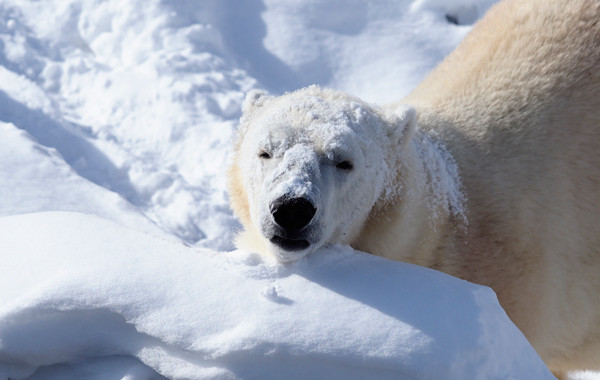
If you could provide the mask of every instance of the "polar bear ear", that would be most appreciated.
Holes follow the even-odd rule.
[[[393,110],[393,117],[389,134],[390,141],[395,145],[399,145],[404,144],[410,140],[414,134],[417,126],[417,112],[413,107],[406,105],[398,105]]]
[[[240,119],[240,126],[237,132],[237,141],[238,147],[241,142],[244,136],[248,130],[254,115],[256,111],[260,109],[269,101],[274,98],[265,91],[261,90],[253,90],[248,92],[242,106],[242,115]]]
[[[269,95],[266,91],[262,90],[251,90],[247,94],[242,107],[242,111],[244,115],[249,116],[257,109],[263,107],[267,101],[273,98],[273,97]]]

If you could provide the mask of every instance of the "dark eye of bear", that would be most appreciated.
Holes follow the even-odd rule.
[[[270,159],[271,157],[268,153],[263,151],[264,152],[259,153],[259,158],[264,159]]]
[[[336,168],[343,170],[351,170],[353,167],[352,163],[349,161],[340,161],[336,166]]]

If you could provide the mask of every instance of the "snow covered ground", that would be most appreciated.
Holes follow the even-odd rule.
[[[423,269],[360,254],[344,247],[334,247],[290,268],[267,262],[249,253],[233,251],[231,236],[239,225],[228,206],[224,172],[243,97],[248,90],[261,87],[277,94],[313,83],[334,87],[378,104],[400,99],[461,40],[493,0],[386,0],[371,2],[364,0],[44,0],[3,0],[0,4],[0,264],[0,378],[62,378],[127,379],[208,377],[279,378],[323,373],[349,378],[415,376],[472,378],[542,378],[549,375],[487,290]],[[42,211],[74,211],[88,215],[57,213],[22,215]],[[127,227],[121,228],[92,214]],[[231,252],[216,254],[205,249]]]
[[[0,242],[0,268],[11,268],[0,280],[0,373],[11,378],[29,376],[34,379],[95,378],[153,378],[157,372],[168,378],[191,379],[198,378],[307,379],[315,378],[374,379],[461,379],[552,378],[539,357],[504,313],[491,290],[429,270],[406,264],[389,265],[389,261],[342,247],[328,248],[299,263],[285,266],[262,259],[259,255],[240,251],[225,253],[195,249],[147,235],[89,215],[68,213],[43,213],[0,218],[0,230],[4,234]],[[110,374],[95,373],[99,367],[110,369]]]

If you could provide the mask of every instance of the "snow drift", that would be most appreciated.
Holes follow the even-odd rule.
[[[295,264],[284,266],[248,252],[219,253],[182,246],[95,217],[70,213],[43,213],[0,218],[0,267],[4,269],[0,284],[0,377],[37,379],[86,377],[101,365],[110,366],[115,377],[149,378],[158,373],[172,379],[231,378],[316,378],[463,379],[552,378],[542,361],[504,313],[491,290],[431,270],[379,258],[339,246],[323,250]]]

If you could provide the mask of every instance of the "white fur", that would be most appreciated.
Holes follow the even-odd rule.
[[[229,176],[232,207],[245,225],[237,244],[290,262],[326,244],[346,243],[369,253],[426,266],[493,288],[505,310],[556,374],[575,369],[600,369],[600,2],[596,0],[505,0],[492,9],[474,28],[469,36],[403,103],[380,108],[368,105],[352,96],[314,86],[276,98],[258,92],[248,95]],[[302,252],[287,252],[268,241],[273,222],[269,204],[284,193],[308,197],[318,210],[310,225],[310,246]],[[341,159],[353,161],[351,172],[335,168]],[[269,151],[270,160],[259,159],[260,151]]]
[[[250,220],[260,234],[261,244],[283,261],[289,261],[301,257],[330,242],[350,243],[357,235],[375,203],[386,193],[392,194],[390,168],[385,163],[389,161],[385,154],[395,154],[379,148],[389,144],[389,138],[400,139],[403,131],[410,123],[414,124],[415,112],[408,107],[396,117],[399,131],[389,128],[387,123],[376,116],[376,111],[361,101],[338,93],[313,87],[275,99],[264,99],[250,111],[248,105],[257,99],[255,92],[249,95],[246,108],[249,112],[243,119],[243,137],[240,141],[239,156],[246,158],[238,162],[242,176],[241,181],[248,197]],[[268,242],[267,229],[273,223],[269,205],[275,200],[284,195],[295,197],[303,196],[311,200],[318,209],[312,224],[311,246],[300,252],[287,252]],[[352,162],[353,167],[350,171],[337,169],[336,164],[342,161]],[[267,152],[270,159],[261,158],[260,154]]]

